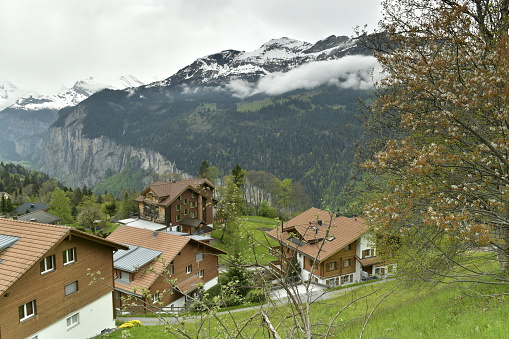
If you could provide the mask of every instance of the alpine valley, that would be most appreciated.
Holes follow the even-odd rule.
[[[115,191],[128,188],[141,189],[157,174],[178,173],[188,177],[195,175],[204,160],[226,173],[237,164],[247,170],[266,171],[281,179],[289,178],[305,187],[315,206],[336,204],[340,200],[342,189],[349,179],[356,146],[362,135],[360,123],[355,116],[359,106],[357,98],[367,100],[372,92],[373,78],[377,65],[369,50],[356,38],[331,36],[314,44],[285,38],[271,40],[252,52],[229,50],[200,58],[165,80],[144,85],[132,77],[124,77],[123,86],[104,86],[97,92],[85,89],[79,81],[68,96],[22,98],[1,112],[0,157],[5,161],[23,161],[72,187],[80,186],[99,187],[109,182],[117,182]]]

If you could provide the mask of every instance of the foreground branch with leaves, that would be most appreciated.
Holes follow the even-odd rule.
[[[376,101],[369,109],[368,130],[377,133],[371,158],[363,162],[363,167],[373,175],[374,180],[366,213],[379,237],[378,247],[385,247],[385,255],[398,258],[399,272],[417,280],[451,282],[465,281],[509,284],[509,100],[509,79],[508,0],[388,0],[383,2],[384,16],[381,27],[387,40],[377,57],[383,69],[384,77],[378,84]],[[500,271],[485,263],[495,259],[499,264]]]

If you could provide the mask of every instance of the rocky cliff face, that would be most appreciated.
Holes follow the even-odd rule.
[[[130,164],[134,171],[142,171],[147,174],[145,184],[148,183],[148,174],[153,173],[159,174],[172,173],[180,173],[173,162],[167,160],[159,153],[145,149],[119,145],[106,137],[92,138],[85,138],[82,134],[83,125],[82,121],[87,113],[85,108],[79,106],[66,118],[64,127],[50,127],[47,133],[37,145],[26,141],[21,151],[25,154],[32,153],[34,163],[52,177],[59,178],[63,183],[72,187],[80,187],[84,185],[91,187],[103,181],[109,172],[117,173]]]

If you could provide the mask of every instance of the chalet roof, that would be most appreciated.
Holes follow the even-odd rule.
[[[193,227],[197,227],[201,225],[199,224],[205,223],[201,220],[187,217],[182,220],[181,225],[182,225]]]
[[[199,243],[213,253],[220,254],[225,254],[226,252],[202,242],[193,239],[189,237],[185,237],[164,232],[155,232],[145,229],[132,227],[123,225],[119,227],[107,237],[108,240],[137,246],[161,252],[157,260],[153,260],[152,268],[154,272],[146,270],[137,274],[135,279],[128,284],[115,281],[115,287],[123,290],[132,291],[135,289],[139,291],[142,287],[149,289],[155,281],[159,275],[173,260],[184,248],[188,243],[192,242]]]
[[[61,218],[41,210],[37,210],[23,215],[22,216],[18,216],[17,220],[28,221],[33,221],[48,224],[54,224],[62,220],[61,219]]]
[[[164,198],[163,200],[156,203],[158,205],[162,205],[167,206],[177,198],[184,192],[188,189],[192,189],[199,193],[203,193],[197,188],[201,185],[205,184],[213,189],[215,187],[206,179],[185,179],[180,181],[170,182],[161,182],[159,181],[148,187],[134,200],[142,203],[144,194],[151,190],[160,198]]]
[[[18,214],[25,214],[28,209],[29,213],[35,211],[40,210],[42,211],[47,209],[51,206],[48,204],[42,203],[26,202],[16,208],[15,211]]]
[[[341,216],[337,216],[326,211],[315,208],[311,208],[290,220],[283,225],[283,230],[279,227],[268,232],[268,236],[293,249],[315,260],[320,261],[325,260],[358,238],[369,229],[362,218],[349,218]]]
[[[383,262],[377,257],[373,257],[361,259],[357,257],[356,258],[360,263],[363,266],[369,266]]]
[[[138,246],[125,244],[130,248],[127,250],[120,250],[115,253],[113,257],[114,259],[114,268],[129,272],[134,272],[155,259],[160,256],[162,252]]]
[[[20,239],[0,251],[0,296],[10,287],[26,272],[38,262],[42,258],[55,246],[65,239],[70,234],[112,247],[114,249],[128,249],[123,245],[95,236],[76,230],[69,226],[54,225],[0,218],[0,233],[4,238],[4,246],[7,239],[16,237]]]

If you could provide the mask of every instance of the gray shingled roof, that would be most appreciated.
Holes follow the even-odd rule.
[[[120,250],[114,253],[114,267],[117,269],[128,272],[135,272],[139,268],[154,260],[156,258],[162,254],[162,252],[146,248],[133,245],[126,244],[129,248],[129,250]]]
[[[35,212],[28,213],[18,217],[18,220],[27,221],[33,221],[42,223],[47,224],[54,224],[62,220],[61,219],[60,217],[59,217],[43,211],[33,211]]]
[[[49,204],[39,203],[30,202],[26,202],[15,209],[16,214],[26,214],[28,209],[28,213],[38,210],[45,210],[49,208],[50,206]]]

